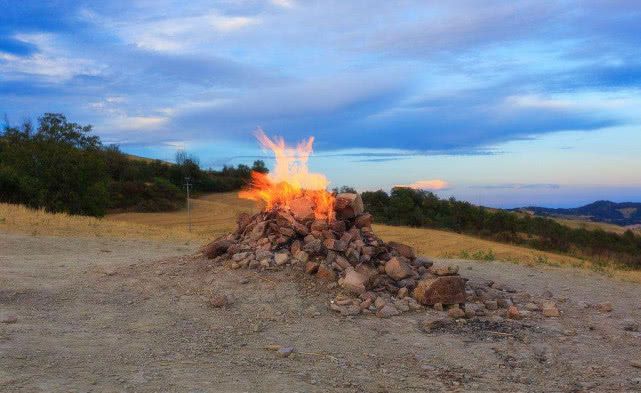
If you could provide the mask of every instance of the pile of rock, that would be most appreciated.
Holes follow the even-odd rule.
[[[372,216],[364,211],[361,195],[350,193],[336,194],[334,207],[335,220],[318,220],[314,218],[314,207],[311,200],[303,197],[293,201],[288,208],[278,208],[253,215],[243,214],[238,218],[236,231],[220,238],[205,246],[202,251],[206,256],[229,264],[231,268],[276,269],[288,265],[300,266],[309,274],[329,283],[337,283],[349,297],[337,299],[331,307],[344,314],[357,314],[361,312],[374,312],[380,316],[390,316],[400,312],[418,309],[427,306],[463,305],[466,301],[465,280],[459,276],[456,268],[433,266],[432,261],[416,256],[412,247],[398,242],[385,243],[375,235],[371,228]]]

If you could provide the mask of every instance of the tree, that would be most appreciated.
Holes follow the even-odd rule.
[[[265,174],[269,172],[269,170],[266,166],[264,161],[262,160],[256,160],[255,162],[254,160],[251,170],[253,171]]]

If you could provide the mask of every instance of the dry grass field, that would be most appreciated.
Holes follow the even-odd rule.
[[[36,235],[108,237],[123,238],[175,240],[181,242],[195,242],[202,243],[234,229],[236,216],[240,211],[251,212],[256,210],[253,202],[238,199],[235,193],[206,195],[192,200],[192,231],[188,232],[187,225],[188,219],[186,210],[164,213],[122,213],[109,215],[102,219],[88,217],[70,216],[66,214],[50,214],[43,211],[28,209],[18,205],[0,204],[0,230],[28,233]],[[621,270],[608,265],[594,263],[577,258],[484,240],[470,236],[444,231],[429,229],[375,225],[374,230],[385,240],[396,240],[412,245],[420,254],[436,257],[484,260],[498,260],[529,265],[573,266],[601,271],[609,275],[630,281],[641,282],[641,272]]]

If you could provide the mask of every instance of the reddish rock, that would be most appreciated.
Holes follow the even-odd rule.
[[[415,252],[413,248],[412,247],[402,243],[392,241],[388,243],[389,246],[395,250],[402,256],[404,257],[412,260],[416,258]]]
[[[341,235],[347,230],[345,221],[340,220],[336,220],[332,222],[331,226],[331,230]]]
[[[397,281],[405,278],[410,276],[414,273],[408,263],[402,260],[401,258],[393,257],[385,265],[385,270],[386,274],[392,278]]]
[[[356,294],[360,294],[364,293],[366,289],[365,285],[367,281],[367,277],[357,272],[352,268],[347,268],[345,275],[340,281],[340,285],[347,290],[351,292]]]
[[[314,274],[318,271],[319,267],[319,263],[308,261],[305,266],[305,272],[308,274]]]
[[[465,318],[466,314],[464,310],[462,309],[457,305],[450,307],[447,312],[449,317],[450,317],[454,319],[458,319]]]
[[[218,239],[202,247],[201,251],[206,257],[211,259],[221,255],[225,253],[234,243],[233,241],[226,239]]]
[[[301,242],[300,240],[296,240],[291,244],[290,249],[290,251],[291,255],[295,255],[301,250],[302,246]]]
[[[400,311],[393,305],[389,303],[386,303],[376,314],[376,316],[380,318],[389,318],[393,316],[400,315]]]
[[[465,302],[465,280],[458,276],[446,276],[442,277],[429,278],[419,281],[413,292],[413,297],[420,303],[424,305],[433,305],[437,303],[446,304],[457,304]]]
[[[338,219],[349,219],[354,217],[363,213],[364,209],[363,202],[359,194],[349,193],[341,193],[336,196],[334,210],[336,211],[336,215]]]
[[[308,261],[309,257],[309,255],[307,252],[303,251],[298,251],[295,255],[295,259],[297,259],[299,261],[304,263]]]
[[[516,306],[512,305],[508,307],[507,312],[507,317],[510,319],[520,319],[523,317],[522,316],[520,312]]]
[[[373,217],[372,215],[368,213],[364,213],[355,218],[354,225],[358,228],[370,227],[373,221]]]
[[[292,214],[296,220],[301,221],[305,221],[309,220],[314,219],[314,205],[312,200],[308,198],[304,197],[299,197],[299,198],[292,200],[289,205]]]
[[[458,274],[458,270],[459,270],[458,266],[430,266],[429,271],[433,274],[439,276],[447,276],[454,275]]]
[[[224,295],[219,295],[214,295],[209,299],[209,303],[211,307],[216,308],[220,308],[225,306],[229,303],[229,299]]]
[[[546,317],[559,317],[560,313],[554,302],[548,301],[547,301],[543,303],[542,308],[543,315]]]
[[[336,280],[336,275],[334,271],[329,267],[325,264],[323,263],[318,266],[316,274],[316,277],[320,279],[325,281],[332,282]]]

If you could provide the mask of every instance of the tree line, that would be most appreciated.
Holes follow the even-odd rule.
[[[252,167],[246,165],[226,166],[220,171],[201,168],[198,159],[182,152],[177,153],[175,164],[157,160],[142,159],[125,154],[115,145],[104,146],[99,137],[92,134],[92,127],[71,122],[61,113],[46,113],[38,118],[37,127],[27,120],[19,126],[11,126],[6,121],[0,133],[0,202],[21,203],[33,208],[43,208],[48,211],[97,216],[102,216],[108,211],[162,211],[179,209],[184,203],[184,181],[188,176],[195,192],[224,192],[238,190],[248,182],[252,170],[268,172],[263,161],[255,161]]]
[[[383,191],[363,192],[362,197],[367,211],[374,215],[377,222],[393,225],[399,225],[445,229],[460,233],[470,234],[491,240],[528,246],[539,250],[559,252],[579,257],[600,260],[615,261],[634,268],[641,268],[641,237],[629,230],[622,234],[607,232],[601,229],[589,230],[581,228],[571,228],[551,219],[478,206],[452,198],[448,199],[441,199],[433,193],[405,188],[394,188],[389,194]]]

